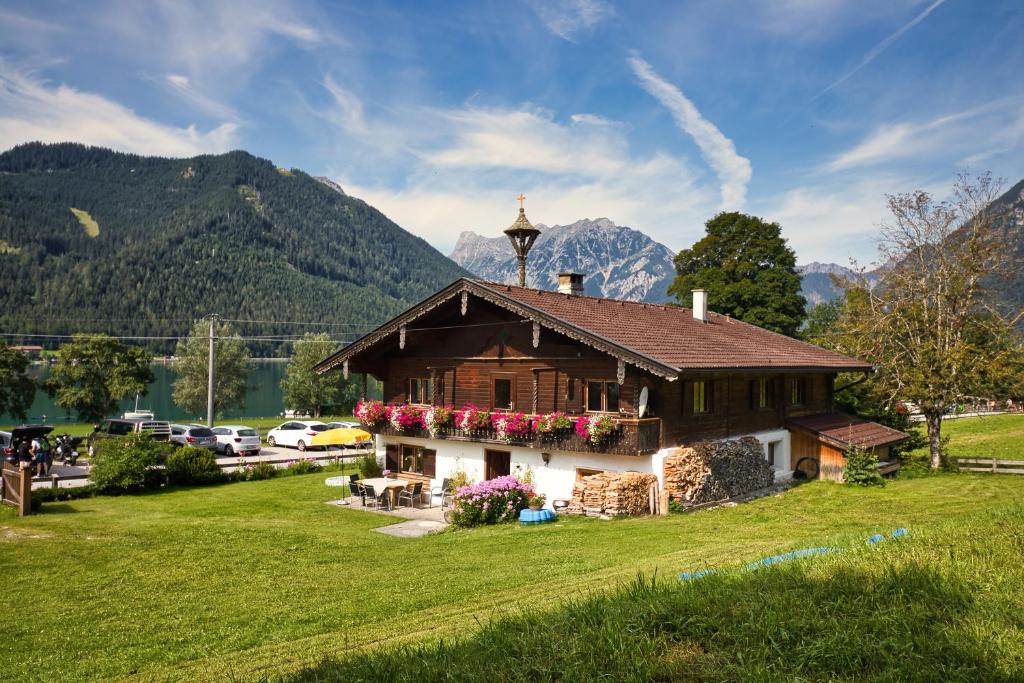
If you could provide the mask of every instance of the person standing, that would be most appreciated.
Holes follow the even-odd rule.
[[[43,436],[32,440],[31,449],[37,477],[45,477],[49,469],[49,444]]]

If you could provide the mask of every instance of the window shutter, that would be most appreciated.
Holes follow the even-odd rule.
[[[705,384],[705,390],[706,394],[705,397],[707,413],[712,414],[716,412],[715,407],[715,390],[717,382],[716,380],[708,380]]]
[[[397,445],[387,445],[386,447],[385,468],[397,473],[400,469],[400,447]]]
[[[749,408],[752,410],[758,407],[758,397],[759,388],[757,380],[749,380]]]
[[[436,451],[433,449],[423,449],[421,454],[423,475],[432,478],[436,477]]]
[[[693,383],[690,381],[684,381],[681,385],[682,392],[681,409],[681,414],[687,416],[692,414]]]

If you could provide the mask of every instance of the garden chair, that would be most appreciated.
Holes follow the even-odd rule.
[[[353,497],[357,497],[361,499],[362,504],[365,506],[365,494],[363,490],[362,485],[354,481],[350,481],[349,486],[350,492]]]
[[[445,498],[451,498],[453,494],[451,479],[446,477],[442,482],[442,485],[438,487],[433,487],[430,491],[429,507],[433,508],[433,502],[435,498],[440,498],[440,505],[443,509],[445,506]]]
[[[353,473],[349,475],[349,481],[351,482],[355,482],[359,480],[360,480],[360,475],[357,473]]]
[[[422,502],[422,496],[423,482],[418,482],[413,485],[411,490],[407,489],[400,492],[398,498],[398,506],[401,507],[403,500],[409,500],[409,507],[416,507],[416,501]]]
[[[389,493],[386,489],[382,494],[378,494],[373,486],[367,484],[364,488],[364,507],[373,507],[379,509],[383,506],[389,511],[391,508],[391,502]]]

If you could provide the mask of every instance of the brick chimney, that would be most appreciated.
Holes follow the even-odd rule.
[[[707,322],[707,292],[703,289],[694,289],[692,292],[692,312],[694,319],[704,322]]]
[[[583,295],[583,281],[584,275],[579,273],[571,272],[558,273],[558,292],[564,294],[579,296]]]

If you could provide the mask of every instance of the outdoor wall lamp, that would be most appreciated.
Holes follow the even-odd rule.
[[[547,466],[549,465],[551,458],[551,454],[547,452],[542,452],[541,455],[544,465]]]

